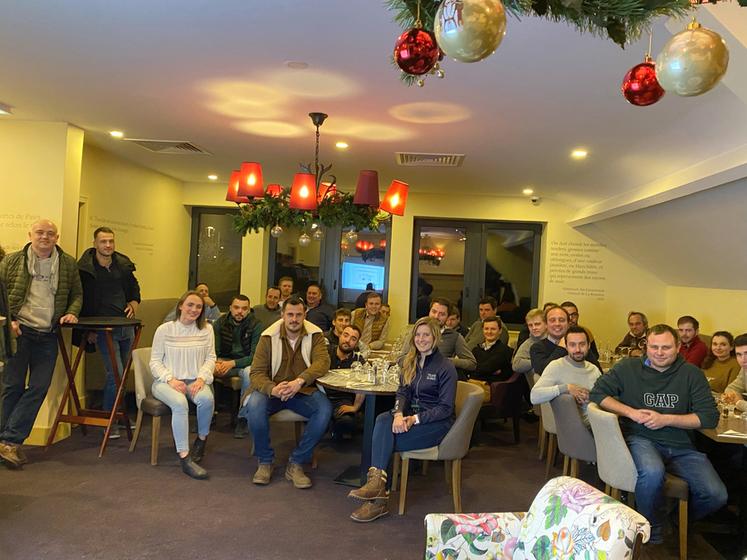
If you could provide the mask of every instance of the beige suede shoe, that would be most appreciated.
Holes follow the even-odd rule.
[[[293,483],[294,487],[300,489],[306,489],[312,487],[312,480],[305,474],[301,465],[295,463],[289,462],[285,474],[285,478]]]
[[[253,477],[252,482],[258,485],[266,485],[270,483],[273,469],[273,464],[264,463],[266,464],[259,464],[258,468]]]
[[[350,516],[352,520],[361,523],[367,523],[389,514],[388,497],[386,498],[380,498],[375,500],[367,501],[356,510]]]

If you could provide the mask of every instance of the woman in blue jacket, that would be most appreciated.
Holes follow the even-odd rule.
[[[435,320],[425,316],[417,321],[408,340],[409,352],[402,358],[402,373],[394,407],[391,412],[382,413],[377,418],[372,440],[372,465],[368,472],[366,485],[350,492],[348,496],[366,502],[350,515],[353,521],[368,522],[388,514],[387,468],[393,452],[427,448],[438,445],[449,430],[454,420],[454,406],[456,391],[457,375],[454,365],[440,353],[437,347],[440,336],[440,324]]]

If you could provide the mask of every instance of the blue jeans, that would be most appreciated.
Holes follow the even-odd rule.
[[[21,325],[22,334],[17,338],[17,352],[7,360],[2,381],[2,416],[0,420],[0,440],[20,445],[29,436],[39,410],[49,389],[55,366],[58,351],[57,334],[40,331]],[[29,374],[28,389],[26,385],[27,370]]]
[[[308,419],[306,427],[298,444],[291,454],[288,461],[298,464],[307,463],[311,461],[313,450],[326,432],[332,413],[332,406],[326,396],[320,391],[315,391],[308,395],[300,392],[286,402],[276,397],[269,397],[255,389],[250,395],[246,403],[239,412],[239,416],[246,419],[254,439],[255,454],[260,464],[268,464],[274,462],[274,449],[270,446],[269,427],[269,417],[283,409],[289,409]]]
[[[106,372],[106,378],[103,393],[103,402],[102,409],[106,411],[111,411],[116,397],[117,387],[114,378],[111,360],[106,340],[106,334],[103,330],[97,332],[96,346],[101,354]],[[130,351],[134,338],[134,329],[131,327],[119,327],[113,329],[112,333],[114,352],[116,359],[117,369],[120,379],[122,378],[124,363]]]
[[[393,451],[405,451],[428,448],[438,445],[449,430],[453,422],[450,418],[428,423],[413,425],[407,432],[396,434],[392,432],[393,417],[390,412],[383,412],[377,416],[372,439],[372,459],[371,466],[381,469],[387,469]]]
[[[205,384],[193,399],[188,390],[186,395],[173,388],[167,383],[156,381],[152,387],[152,395],[172,409],[172,430],[177,452],[178,453],[189,451],[188,399],[195,403],[197,410],[198,435],[202,438],[208,437],[214,409],[214,398],[210,385]],[[192,379],[183,381],[189,386],[197,380]]]
[[[250,366],[244,367],[246,368],[235,367],[230,370],[224,375],[224,379],[235,377],[241,377],[241,395],[244,395],[249,388],[250,382]]]
[[[689,486],[689,515],[694,521],[718,510],[727,503],[727,490],[706,455],[692,448],[669,447],[638,435],[628,435],[626,440],[638,472],[638,478],[635,491],[636,508],[652,525],[651,539],[661,539],[664,510],[663,486],[666,472],[686,480]]]

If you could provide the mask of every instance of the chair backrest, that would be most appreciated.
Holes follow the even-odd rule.
[[[555,420],[557,431],[558,449],[565,455],[571,458],[593,462],[597,460],[597,453],[594,438],[589,429],[585,426],[578,408],[575,398],[569,394],[561,394],[550,402]]]
[[[134,373],[135,393],[137,406],[139,409],[142,401],[147,397],[151,396],[153,379],[149,366],[151,355],[151,347],[138,348],[133,351],[132,358],[132,368]]]
[[[490,383],[491,397],[491,402],[495,410],[495,414],[499,417],[507,418],[517,416],[521,413],[524,393],[528,391],[528,384],[526,380],[526,376],[522,373],[514,372],[508,380],[495,382]]]
[[[484,392],[480,387],[466,382],[458,381],[457,386],[455,403],[456,419],[449,431],[438,446],[438,460],[451,460],[463,458],[468,451],[474,425],[483,402]]]
[[[543,428],[545,431],[551,434],[557,434],[557,429],[554,417],[552,411],[552,409],[549,403],[543,403],[539,405]],[[535,385],[541,377],[535,373],[533,378]]]
[[[597,447],[597,462],[598,474],[602,481],[614,488],[629,492],[634,492],[637,481],[637,470],[621,431],[617,415],[601,409],[595,403],[590,403],[588,410],[589,419]]]
[[[522,522],[518,537],[527,558],[567,557],[586,558],[628,558],[640,534],[642,542],[647,542],[650,534],[650,524],[642,515],[579,479],[563,476],[549,480],[536,496]]]

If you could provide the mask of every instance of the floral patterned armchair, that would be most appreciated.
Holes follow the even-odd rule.
[[[528,512],[465,514],[430,514],[426,516],[426,560],[548,560],[553,559],[593,560],[634,559],[638,557],[642,542],[648,542],[651,526],[643,516],[584,482],[570,477],[557,477],[547,482],[534,499]]]

